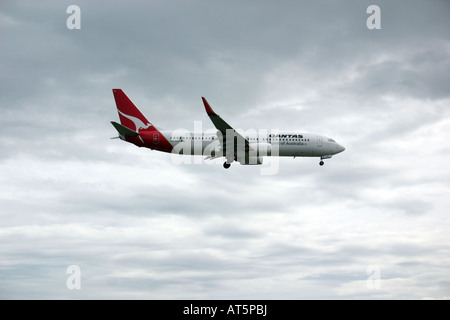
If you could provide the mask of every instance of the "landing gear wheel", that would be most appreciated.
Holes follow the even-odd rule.
[[[320,166],[323,166],[324,164],[323,160],[322,162],[321,160],[319,163]]]
[[[226,162],[224,162],[223,167],[226,169],[230,168],[231,164],[230,164]]]

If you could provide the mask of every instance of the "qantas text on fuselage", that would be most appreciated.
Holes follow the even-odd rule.
[[[263,157],[267,156],[274,157],[320,157],[320,165],[324,164],[323,160],[330,158],[334,155],[344,151],[344,147],[331,138],[321,135],[309,133],[269,131],[265,130],[252,130],[244,131],[236,130],[215,113],[204,97],[202,99],[206,112],[217,130],[216,132],[191,132],[180,129],[167,131],[157,129],[139,110],[121,89],[113,89],[113,93],[117,107],[120,123],[111,122],[118,132],[121,140],[134,144],[139,147],[144,147],[164,152],[186,155],[202,155],[208,159],[225,158],[224,168],[228,168],[235,161],[243,165],[259,165],[263,163]]]

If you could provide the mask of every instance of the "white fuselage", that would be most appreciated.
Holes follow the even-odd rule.
[[[250,147],[254,149],[261,145],[265,146],[270,145],[270,151],[260,156],[307,157],[321,157],[332,156],[345,150],[345,148],[337,143],[332,139],[322,135],[293,132],[285,133],[258,135],[244,135],[249,142]],[[194,133],[186,132],[180,133],[176,131],[161,131],[173,147],[173,152],[178,154],[193,155],[214,156],[214,151],[217,151],[220,146],[218,135],[210,133]]]

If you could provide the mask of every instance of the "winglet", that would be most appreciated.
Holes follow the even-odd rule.
[[[202,100],[204,104],[205,108],[206,111],[209,116],[213,116],[216,115],[216,114],[210,106],[206,99],[203,97],[202,96]]]

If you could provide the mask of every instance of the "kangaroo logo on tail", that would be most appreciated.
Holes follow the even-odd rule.
[[[140,111],[121,89],[112,89],[118,113],[120,120],[120,124],[111,122],[123,137],[125,141],[132,143],[140,147],[146,147],[166,152],[171,152],[173,148],[172,144],[167,139],[155,126],[151,124],[148,120]]]
[[[148,122],[147,124],[144,124],[144,122],[138,118],[133,116],[127,115],[118,110],[118,111],[121,115],[125,117],[134,123],[135,127],[135,131],[139,133],[139,130],[142,129],[147,129],[152,126],[152,124]]]

